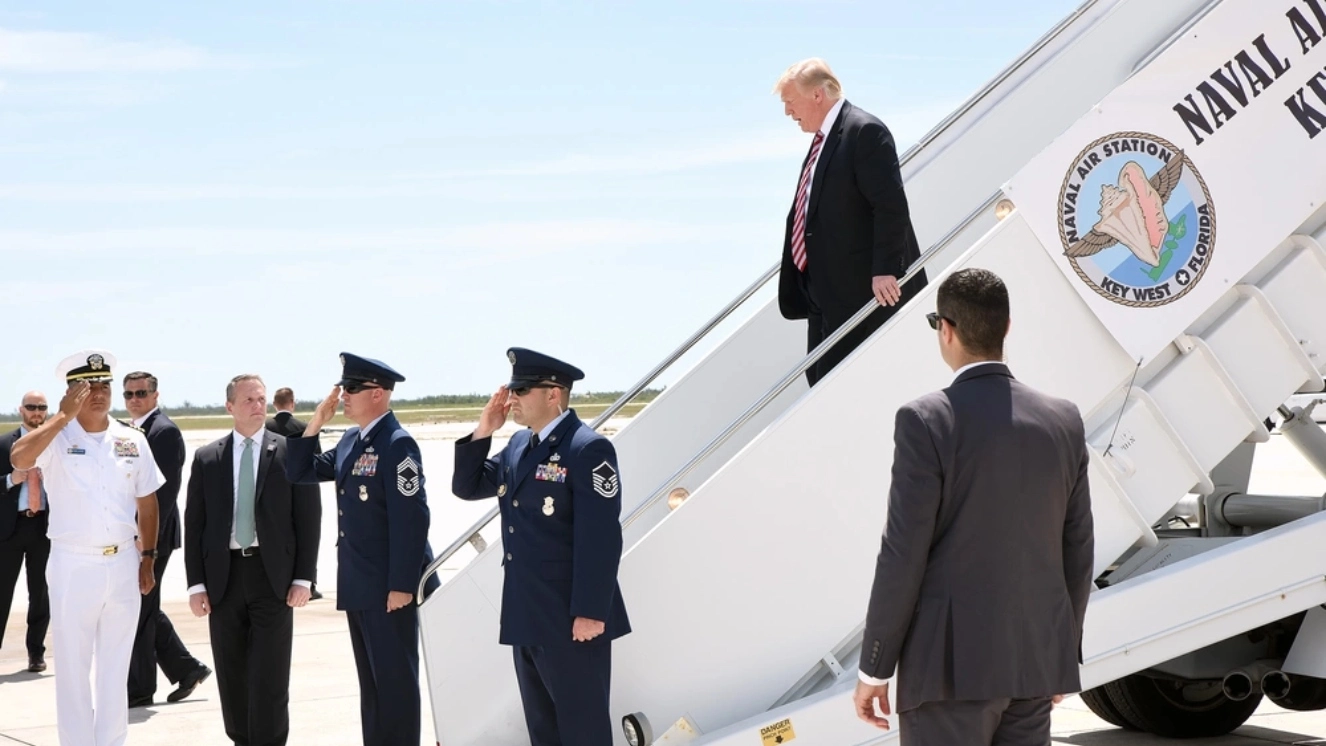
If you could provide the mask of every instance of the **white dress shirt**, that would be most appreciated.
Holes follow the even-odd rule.
[[[148,418],[159,409],[159,407],[155,407],[141,417],[132,420],[132,424],[136,427],[141,428]]]
[[[256,483],[264,440],[269,437],[264,427],[251,436],[245,436],[236,430],[232,430],[232,483],[233,487],[232,498],[232,517],[229,547],[232,551],[242,549],[236,538],[237,514],[239,491],[239,485],[245,438],[252,438],[251,452],[255,503],[255,538],[250,546],[257,547],[261,544],[256,523],[256,499],[262,487]],[[191,587],[187,591],[189,595],[206,592],[206,584],[199,584]],[[311,588],[311,581],[296,579],[291,584]]]
[[[827,138],[841,112],[844,100],[840,98],[828,112],[818,132],[823,135],[827,144]],[[819,161],[823,153],[823,145],[822,143],[820,152],[816,154],[815,160],[811,165],[811,176],[810,181],[807,185],[807,205],[809,205],[810,195]]]
[[[977,361],[979,362],[970,363],[961,367],[954,372],[954,382],[967,371],[980,366],[996,364],[1004,364],[1000,361]],[[860,680],[870,685],[878,686],[888,683],[888,679],[881,679],[869,676],[862,671],[858,671]]]
[[[156,465],[144,434],[108,417],[107,430],[89,434],[76,419],[69,422],[37,457],[35,465],[41,468],[47,493],[58,506],[49,516],[48,538],[54,543],[89,548],[130,545],[137,536],[137,499],[152,495],[166,482]]]

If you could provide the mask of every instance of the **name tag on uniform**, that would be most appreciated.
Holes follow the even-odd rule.
[[[370,477],[375,476],[379,455],[366,453],[360,456],[355,463],[352,469],[351,476],[359,476]]]
[[[116,457],[139,457],[140,455],[137,444],[131,440],[116,438],[114,442],[114,453]]]
[[[67,449],[67,454],[78,455],[86,455],[86,450],[80,447],[75,446]]]
[[[541,464],[536,467],[535,480],[548,481],[562,483],[566,482],[567,469],[563,467],[552,464]]]

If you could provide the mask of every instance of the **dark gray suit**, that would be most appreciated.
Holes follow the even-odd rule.
[[[896,415],[895,447],[888,515],[867,615],[860,670],[868,676],[887,679],[897,666],[897,706],[902,718],[902,736],[907,744],[1049,743],[1049,696],[1078,691],[1081,631],[1092,580],[1094,545],[1088,479],[1089,458],[1081,415],[1073,403],[1046,396],[1014,380],[1006,365],[993,363],[965,370],[950,387],[903,406]]]

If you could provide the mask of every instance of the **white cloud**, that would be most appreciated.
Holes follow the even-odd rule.
[[[214,67],[233,67],[239,61],[219,57],[200,48],[174,41],[125,41],[95,34],[70,32],[22,31],[0,28],[0,70],[31,73],[171,72]]]

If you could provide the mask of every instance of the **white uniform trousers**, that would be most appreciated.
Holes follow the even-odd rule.
[[[122,746],[127,739],[128,723],[127,678],[142,598],[137,581],[140,560],[133,541],[120,545],[117,554],[105,555],[102,549],[71,546],[53,542],[47,568],[53,639],[58,731],[61,746]]]

